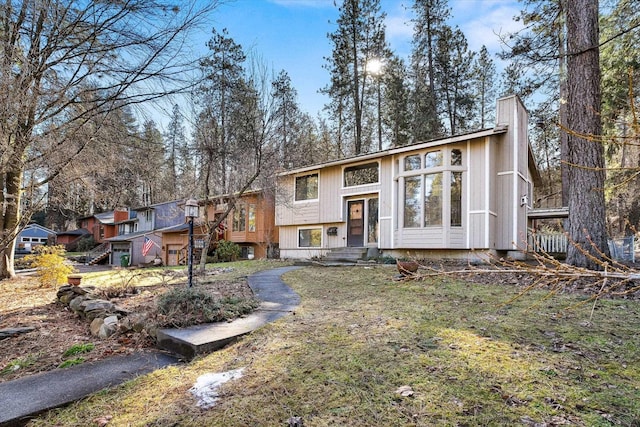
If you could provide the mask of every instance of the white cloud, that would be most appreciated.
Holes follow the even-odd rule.
[[[458,24],[468,40],[470,50],[478,51],[484,44],[490,52],[496,52],[502,50],[503,46],[500,41],[499,35],[517,31],[522,28],[522,24],[512,19],[519,14],[519,10],[518,3],[512,1],[500,0],[463,1],[457,1],[452,3],[454,18],[454,22]]]

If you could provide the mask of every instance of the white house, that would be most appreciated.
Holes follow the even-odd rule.
[[[278,175],[278,194],[276,206],[276,224],[279,228],[280,257],[298,259],[324,256],[333,249],[349,247],[366,248],[371,252],[395,256],[437,256],[475,258],[475,250],[517,256],[526,243],[527,227],[527,212],[531,205],[534,180],[540,179],[528,141],[528,113],[518,97],[510,96],[497,100],[496,127],[467,134],[449,137],[283,172]]]

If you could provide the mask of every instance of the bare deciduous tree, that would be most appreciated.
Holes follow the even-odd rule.
[[[45,0],[41,1],[3,2],[0,6],[0,186],[3,190],[0,194],[0,278],[13,276],[13,253],[16,236],[22,224],[20,211],[24,172],[28,168],[35,170],[47,164],[51,155],[71,143],[75,150],[37,179],[32,185],[43,186],[52,179],[82,151],[96,142],[93,132],[102,124],[91,119],[117,108],[141,104],[184,89],[192,83],[184,79],[193,63],[179,52],[189,31],[195,29],[220,2],[181,1],[178,6],[159,0],[134,0],[123,2],[86,2],[70,0]],[[74,139],[82,133],[83,140]]]

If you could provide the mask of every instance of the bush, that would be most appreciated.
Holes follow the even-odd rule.
[[[33,250],[34,254],[25,256],[25,261],[29,262],[31,267],[37,269],[36,275],[38,278],[41,286],[55,286],[67,282],[67,276],[75,271],[73,267],[65,263],[64,255],[65,251],[64,246],[60,245],[56,246],[37,245]]]
[[[225,297],[218,300],[207,292],[194,288],[174,288],[158,298],[157,307],[160,318],[158,327],[170,326],[175,327],[184,327],[199,324],[230,320],[252,312],[258,307],[259,303],[256,299],[246,299],[234,297]]]
[[[76,249],[79,252],[85,252],[89,251],[95,247],[96,243],[93,236],[88,236],[82,238],[77,242]]]
[[[224,262],[228,262],[236,260],[241,255],[241,249],[239,245],[233,242],[222,240],[217,243],[216,255],[219,261]]]

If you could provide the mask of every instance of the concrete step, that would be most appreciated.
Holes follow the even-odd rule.
[[[295,266],[289,266],[259,272],[248,277],[248,282],[256,298],[261,301],[259,308],[248,316],[228,322],[219,322],[178,329],[159,329],[157,336],[158,346],[182,356],[189,360],[200,354],[206,354],[219,349],[233,342],[242,336],[262,326],[294,311],[300,301],[300,297],[281,280],[280,276],[286,272],[299,268]]]
[[[327,253],[323,259],[333,261],[339,261],[343,260],[350,261],[354,261],[366,259],[367,253],[367,248],[353,247],[342,247],[340,248],[333,248]]]

